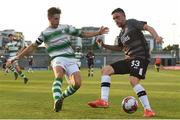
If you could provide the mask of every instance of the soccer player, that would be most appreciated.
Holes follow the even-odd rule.
[[[18,41],[14,39],[14,35],[13,34],[9,34],[8,37],[9,42],[5,45],[5,49],[7,50],[9,57],[8,59],[11,59],[17,55],[19,51],[21,51],[26,47],[25,43],[21,42],[23,41]],[[14,73],[15,79],[16,80],[18,76],[18,75],[24,79],[24,84],[27,84],[28,80],[28,79],[21,70],[21,69],[18,63],[18,60],[17,60],[15,61],[14,61],[13,65],[9,66],[6,66]]]
[[[8,70],[10,69],[6,68],[6,64],[7,60],[6,56],[1,55],[3,56],[0,57],[2,64],[2,69],[5,73],[5,75],[10,71]]]
[[[93,77],[93,73],[94,63],[95,56],[93,52],[90,50],[89,52],[88,50],[87,56],[86,54],[88,68],[88,77]]]
[[[70,42],[69,37],[71,36],[86,37],[91,37],[104,34],[108,32],[108,28],[106,27],[101,27],[98,31],[92,32],[84,32],[79,29],[77,29],[71,25],[59,24],[61,11],[60,9],[55,7],[52,7],[48,9],[48,14],[49,26],[43,31],[42,31],[40,35],[35,42],[28,46],[23,52],[19,54],[13,59],[12,59],[8,62],[9,64],[13,62],[13,61],[21,58],[25,55],[32,52],[32,51],[44,42],[48,53],[51,58],[51,62],[54,73],[55,78],[52,87],[52,89],[54,101],[54,111],[57,112],[61,111],[64,98],[65,98],[73,94],[80,88],[81,84],[81,77],[79,69],[76,63],[75,55]],[[70,80],[72,84],[68,84],[70,85],[63,91],[62,90],[62,86],[63,76],[66,74]]]
[[[155,59],[155,67],[157,71],[158,72],[159,72],[161,63],[161,59],[160,56],[156,56],[158,57]]]
[[[30,73],[31,72],[32,73],[33,72],[32,68],[33,62],[33,56],[28,56],[27,60],[28,58],[28,66],[29,64],[28,72]]]
[[[79,50],[82,48],[78,47],[76,48],[75,57],[77,61],[77,64],[80,70],[81,66],[81,60],[83,57],[83,53]]]
[[[123,50],[125,53],[125,59],[116,62],[106,66],[102,69],[101,86],[101,98],[95,101],[89,102],[88,105],[95,108],[99,107],[101,108],[105,108],[109,107],[108,99],[109,97],[109,93],[111,82],[111,78],[110,76],[114,74],[129,74],[129,80],[131,85],[133,89],[137,95],[144,108],[144,116],[147,117],[151,117],[155,116],[155,113],[151,108],[145,88],[140,84],[140,80],[145,79],[145,74],[150,60],[149,49],[142,31],[143,30],[149,31],[156,41],[158,43],[162,42],[162,37],[160,37],[154,29],[154,28],[148,25],[147,22],[141,21],[134,19],[130,19],[126,20],[126,16],[124,11],[120,8],[116,8],[112,13],[113,20],[115,21],[116,25],[120,28],[122,28],[119,35],[118,40],[118,44],[116,45],[108,45],[104,44],[101,40],[97,40],[98,44],[103,47],[110,50],[119,51]]]

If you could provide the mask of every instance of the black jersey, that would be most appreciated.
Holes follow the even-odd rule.
[[[149,60],[150,56],[149,52],[149,48],[145,38],[142,32],[143,28],[144,25],[147,24],[147,23],[143,21],[139,21],[134,19],[130,19],[126,21],[125,25],[121,31],[118,38],[118,45],[123,48],[123,49],[125,52],[125,54],[131,58],[138,58],[136,57]]]
[[[95,58],[94,53],[90,52],[88,52],[86,56],[88,63],[89,64],[94,64],[94,60]]]
[[[29,57],[28,60],[29,66],[32,66],[33,62],[33,58],[31,57]]]

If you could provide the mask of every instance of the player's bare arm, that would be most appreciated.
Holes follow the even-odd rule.
[[[11,59],[7,62],[7,66],[8,65],[14,62],[14,61],[19,59],[30,53],[31,53],[39,46],[35,43],[33,43],[31,44],[21,52],[16,56],[12,59]]]
[[[23,51],[26,47],[21,48],[18,52],[17,55]]]
[[[104,44],[102,40],[101,39],[97,39],[96,42],[98,45],[110,50],[117,51],[121,51],[123,49],[117,45],[108,45]]]
[[[117,45],[112,45],[102,44],[102,48],[103,47],[110,50],[115,51],[121,51],[123,49]]]
[[[148,30],[146,31],[151,32],[149,33],[153,36],[157,43],[163,43],[163,38],[160,36],[158,34],[154,28],[146,24],[144,26],[144,30]]]
[[[109,32],[109,28],[108,27],[104,27],[102,26],[98,31],[94,32],[82,32],[81,35],[83,37],[91,37],[100,35],[105,34],[107,34]]]
[[[33,43],[31,44],[20,53],[17,55],[18,60],[19,59],[30,53],[31,53],[38,47],[37,43]]]

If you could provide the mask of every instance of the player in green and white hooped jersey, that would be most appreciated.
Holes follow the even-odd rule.
[[[9,42],[5,45],[7,46],[5,46],[7,51],[9,55],[9,58],[7,59],[12,59],[14,57],[19,53],[17,52],[25,48],[27,46],[20,41],[19,41],[14,40],[14,38],[13,34],[9,34],[8,37]],[[24,79],[24,81],[25,85],[28,81],[28,79],[21,70],[17,60],[13,63],[13,65],[7,67],[14,73],[15,77],[15,81],[17,79],[18,75]]]
[[[83,53],[81,52],[81,48],[79,47],[76,48],[75,56],[77,63],[77,64],[80,70],[81,66],[81,60],[83,57]]]
[[[54,101],[54,108],[55,112],[57,112],[61,110],[63,101],[64,99],[65,98],[73,94],[80,88],[81,84],[81,77],[79,69],[77,65],[75,57],[74,52],[71,46],[69,37],[72,36],[87,37],[91,37],[104,34],[108,32],[108,28],[106,27],[101,27],[98,31],[94,32],[83,32],[80,30],[75,28],[75,27],[68,25],[59,24],[61,11],[59,8],[53,7],[48,9],[48,13],[49,27],[42,31],[40,36],[38,38],[35,43],[33,43],[30,45],[23,51],[10,61],[8,61],[9,64],[13,62],[15,60],[21,58],[27,54],[32,52],[35,49],[41,44],[44,42],[47,50],[51,58],[51,62],[54,73],[55,78],[53,84],[52,89]],[[70,82],[69,86],[63,91],[62,90],[62,83],[64,75],[67,75]]]

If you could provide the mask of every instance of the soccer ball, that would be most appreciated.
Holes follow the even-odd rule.
[[[137,110],[138,106],[138,101],[136,100],[137,99],[132,96],[128,96],[124,98],[121,105],[122,105],[122,107],[125,112],[130,114],[135,112]]]

